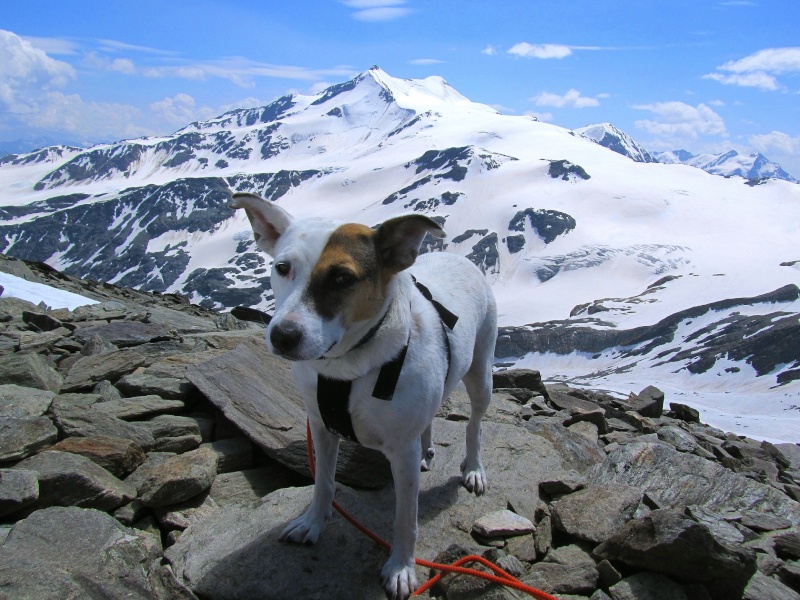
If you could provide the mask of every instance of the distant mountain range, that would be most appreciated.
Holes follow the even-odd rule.
[[[658,162],[666,164],[683,164],[698,168],[712,174],[727,177],[738,176],[755,182],[771,178],[784,180],[797,183],[798,181],[781,168],[779,164],[771,161],[760,153],[754,153],[744,156],[733,150],[718,154],[708,154],[694,155],[684,150],[650,153],[626,133],[608,123],[603,123],[573,130],[577,134],[638,162]]]
[[[233,191],[254,191],[297,215],[341,219],[373,225],[405,211],[428,215],[442,224],[449,236],[424,245],[463,255],[479,267],[493,286],[500,307],[499,363],[540,368],[545,375],[622,392],[641,389],[652,378],[694,404],[719,402],[720,426],[736,431],[734,417],[754,410],[782,416],[776,427],[799,426],[786,417],[800,390],[800,262],[795,223],[800,222],[800,185],[772,178],[752,187],[746,179],[714,177],[698,169],[661,164],[629,137],[604,125],[584,130],[584,135],[597,135],[607,148],[572,131],[523,116],[508,116],[465,98],[440,78],[401,80],[374,68],[314,95],[290,95],[263,107],[233,110],[208,121],[192,123],[169,136],[129,140],[87,148],[53,147],[0,159],[0,252],[47,263],[69,274],[154,291],[181,293],[206,306],[221,309],[242,305],[270,309],[269,258],[256,248],[247,218],[225,206]]]

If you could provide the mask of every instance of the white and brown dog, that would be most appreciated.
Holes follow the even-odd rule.
[[[463,378],[471,403],[462,473],[463,485],[480,495],[488,486],[481,458],[481,422],[491,398],[491,369],[497,332],[495,299],[481,272],[466,259],[449,253],[417,254],[426,232],[442,239],[446,234],[436,222],[419,214],[392,218],[375,229],[360,224],[343,224],[317,219],[294,220],[287,212],[253,194],[234,194],[229,206],[245,209],[259,247],[274,258],[271,280],[277,309],[265,333],[269,350],[292,361],[294,381],[305,401],[317,458],[317,468],[313,499],[305,513],[287,525],[280,539],[298,543],[315,543],[331,513],[339,436],[350,438],[384,453],[391,465],[396,496],[396,512],[391,554],[380,575],[389,598],[407,598],[416,587],[415,556],[420,469],[427,469],[434,453],[430,426],[442,402]]]

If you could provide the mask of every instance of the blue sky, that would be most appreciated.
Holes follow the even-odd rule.
[[[192,121],[214,116],[234,107],[265,104],[289,92],[310,93],[346,79],[376,64],[395,77],[418,78],[439,74],[463,95],[509,114],[536,114],[541,119],[570,128],[607,121],[626,131],[650,150],[686,149],[692,152],[760,151],[800,178],[800,3],[795,0],[573,0],[569,3],[529,0],[494,2],[466,0],[295,0],[290,2],[199,0],[116,2],[88,0],[41,1],[5,3],[0,18],[0,141],[40,138],[86,143],[169,133]]]

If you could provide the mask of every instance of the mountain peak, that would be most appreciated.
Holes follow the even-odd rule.
[[[605,122],[600,124],[590,125],[573,131],[581,136],[622,155],[626,156],[637,162],[658,162],[652,155],[630,136],[610,123]]]

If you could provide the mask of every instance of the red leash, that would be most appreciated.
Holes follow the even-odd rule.
[[[460,559],[451,565],[447,565],[423,560],[418,558],[414,560],[417,565],[439,571],[441,572],[430,579],[416,590],[413,595],[419,596],[434,585],[447,573],[456,573],[474,576],[524,592],[539,600],[558,600],[553,596],[540,590],[524,584],[510,574],[481,556],[475,555],[470,555]],[[331,504],[343,517],[388,553],[391,549],[391,545],[367,528],[351,515],[338,503],[334,500]],[[315,465],[313,445],[309,422],[307,419],[307,450],[310,469],[313,478],[315,474]],[[492,570],[494,574],[484,572],[462,566],[464,563],[477,562]]]

